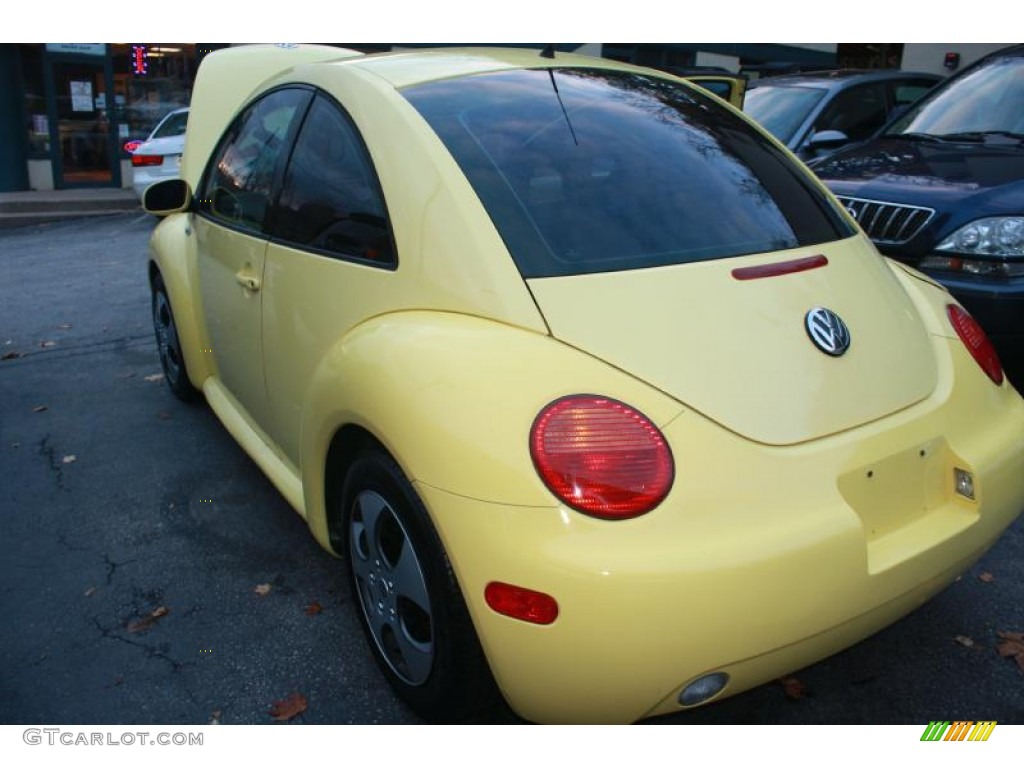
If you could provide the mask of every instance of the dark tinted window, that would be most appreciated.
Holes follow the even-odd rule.
[[[238,228],[262,232],[271,199],[275,174],[281,162],[290,128],[311,96],[306,90],[280,90],[271,93],[247,108],[233,123],[223,138],[207,170],[199,201],[200,210],[215,219]]]
[[[537,277],[642,268],[789,248],[843,238],[853,233],[804,173],[745,121],[689,87],[654,77],[597,70],[558,69],[503,72],[436,82],[410,88],[402,92],[441,137],[476,191],[525,277]]]
[[[886,84],[881,82],[850,87],[838,93],[824,110],[814,125],[814,131],[836,130],[844,132],[853,142],[867,138],[881,127],[887,119]]]
[[[275,238],[315,249],[330,255],[359,258],[387,264],[395,261],[385,207],[369,157],[355,128],[339,107],[322,96],[317,96],[300,130],[286,173],[279,204],[279,214],[276,218]]]

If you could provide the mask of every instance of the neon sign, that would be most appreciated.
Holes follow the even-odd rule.
[[[148,74],[147,46],[143,45],[132,45],[132,71],[134,75],[144,75]]]

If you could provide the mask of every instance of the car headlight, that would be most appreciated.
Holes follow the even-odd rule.
[[[947,237],[936,247],[937,251],[969,255],[973,254],[1004,257],[1024,257],[1024,216],[1009,216],[983,218],[965,225]]]

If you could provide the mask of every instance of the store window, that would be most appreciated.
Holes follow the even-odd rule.
[[[24,110],[28,140],[28,157],[33,158],[47,157],[50,151],[50,135],[44,81],[43,56],[41,45],[19,45],[20,52],[22,80],[24,88]]]
[[[160,120],[173,110],[189,106],[192,89],[199,63],[205,54],[224,45],[217,44],[168,43],[111,44],[114,75],[113,79],[114,115],[118,128],[118,140],[122,147],[130,140],[145,140]]]

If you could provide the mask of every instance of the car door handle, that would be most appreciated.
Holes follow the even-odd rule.
[[[245,288],[250,291],[255,292],[260,290],[261,284],[259,279],[244,269],[236,274],[236,281]]]

